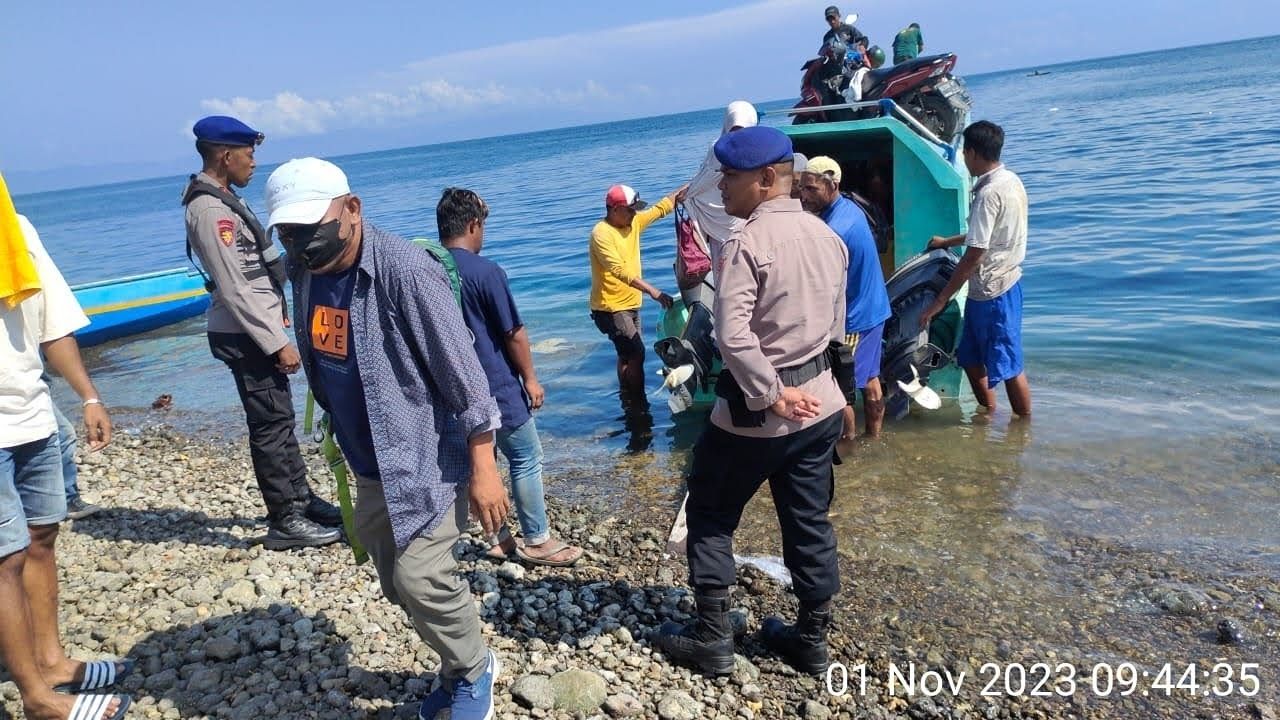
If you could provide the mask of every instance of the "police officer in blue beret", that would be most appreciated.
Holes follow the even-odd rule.
[[[687,556],[698,615],[690,625],[664,625],[656,643],[670,658],[717,676],[733,672],[734,641],[729,620],[729,588],[737,581],[731,541],[745,506],[763,483],[768,481],[782,530],[784,557],[800,605],[799,620],[791,626],[774,617],[765,620],[760,639],[801,671],[820,675],[828,665],[826,635],[831,619],[831,600],[839,588],[835,535],[827,516],[834,487],[832,468],[834,449],[842,431],[846,388],[852,384],[851,368],[838,349],[844,347],[847,248],[831,229],[792,198],[793,154],[790,139],[774,127],[752,127],[724,135],[713,147],[724,173],[719,185],[726,213],[746,221],[725,243],[715,271],[718,283],[715,299],[716,339],[724,364],[716,386],[717,398],[708,427],[695,445],[686,501]]]
[[[288,316],[283,289],[285,278],[282,256],[244,200],[231,188],[248,186],[256,166],[254,152],[265,136],[233,117],[211,116],[199,120],[192,129],[204,169],[191,177],[183,196],[188,258],[194,253],[212,299],[207,315],[207,334],[212,354],[230,367],[246,414],[252,463],[268,512],[269,529],[264,545],[273,550],[330,544],[340,539],[341,515],[337,508],[315,496],[308,483],[306,469],[295,434],[295,414],[288,375],[300,369],[299,352],[286,333]]]

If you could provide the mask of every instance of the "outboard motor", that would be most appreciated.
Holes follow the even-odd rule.
[[[918,376],[919,382],[926,385],[930,373],[947,365],[952,361],[957,337],[933,337],[939,333],[920,328],[920,317],[946,287],[959,263],[959,258],[947,249],[937,249],[917,256],[900,267],[886,283],[892,315],[886,323],[883,336],[884,348],[881,370],[881,384],[884,392],[887,418],[899,419],[908,413],[911,398],[898,383],[911,384]]]
[[[707,304],[695,301],[689,307],[687,322],[680,336],[660,339],[654,345],[655,352],[666,368],[667,381],[666,386],[671,393],[668,403],[673,413],[683,412],[694,404],[694,397],[699,391],[708,392],[715,373],[716,353],[714,342],[714,316]]]

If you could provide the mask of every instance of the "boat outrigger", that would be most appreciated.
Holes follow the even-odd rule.
[[[953,361],[962,326],[965,291],[958,292],[925,331],[920,328],[919,317],[945,287],[960,258],[951,250],[924,251],[931,236],[961,233],[966,226],[970,182],[959,153],[962,137],[958,131],[951,143],[942,141],[889,99],[875,102],[788,110],[792,113],[830,110],[879,111],[879,117],[854,120],[791,125],[778,128],[791,137],[795,151],[810,157],[825,155],[835,159],[844,170],[840,190],[857,193],[879,207],[890,227],[879,254],[893,313],[885,325],[881,381],[885,396],[887,417],[898,419],[908,414],[913,397],[919,406],[935,409],[940,403],[955,403],[960,393],[962,373]],[[663,362],[670,407],[674,413],[709,407],[714,401],[714,385],[720,364],[705,332],[713,320],[710,285],[703,285],[673,304],[660,318],[655,352]]]
[[[191,268],[176,268],[168,270],[76,285],[71,290],[90,321],[90,325],[75,334],[78,344],[85,347],[163,327],[203,313],[209,305],[210,297],[204,286],[203,279]]]

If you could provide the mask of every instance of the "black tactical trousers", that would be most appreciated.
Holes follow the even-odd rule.
[[[687,556],[690,569],[690,583],[694,588],[723,587],[733,585],[737,577],[731,542],[743,510],[763,482],[768,480],[782,532],[784,562],[792,576],[794,592],[802,604],[815,606],[833,597],[840,588],[835,536],[827,515],[835,487],[832,463],[835,445],[842,430],[842,414],[838,413],[801,431],[783,437],[769,438],[741,437],[710,424],[695,445],[686,514],[688,529]]]
[[[277,517],[289,502],[306,502],[311,494],[306,475],[306,466],[301,456],[295,433],[295,414],[288,376],[276,369],[274,358],[267,355],[245,334],[209,332],[208,337],[213,356],[227,364],[233,375],[245,412],[249,436],[251,458],[258,484],[270,516]]]

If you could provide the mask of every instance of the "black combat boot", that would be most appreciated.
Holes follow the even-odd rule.
[[[709,675],[729,675],[734,669],[734,644],[731,624],[728,613],[729,605],[728,589],[722,588],[695,592],[697,615],[693,622],[683,626],[669,621],[663,624],[655,643],[671,660],[692,666]]]
[[[820,675],[829,669],[829,651],[826,639],[831,620],[830,601],[814,608],[801,605],[796,625],[785,625],[781,619],[772,616],[765,619],[761,629],[760,639],[767,648],[780,655],[797,670],[812,675]]]
[[[309,500],[306,504],[305,517],[316,524],[328,527],[341,527],[344,522],[339,508],[311,493]]]
[[[291,548],[321,546],[331,544],[341,539],[341,533],[338,529],[321,526],[306,517],[308,503],[304,501],[290,503],[279,509],[273,511],[268,517],[269,529],[263,545],[269,550],[286,550]]]

